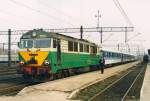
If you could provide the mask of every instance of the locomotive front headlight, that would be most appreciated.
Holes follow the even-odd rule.
[[[36,35],[36,32],[33,32],[32,35],[32,37],[36,37],[37,33]]]
[[[19,63],[20,65],[24,65],[24,61],[20,61]]]
[[[45,65],[49,65],[51,63],[47,60],[45,60],[44,63]]]

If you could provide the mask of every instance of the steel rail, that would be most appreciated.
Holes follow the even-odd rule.
[[[23,84],[21,85],[19,84],[14,86],[8,86],[10,87],[0,89],[0,93],[4,91],[16,88],[20,88],[21,86],[25,86],[29,84]]]
[[[121,100],[121,101],[125,101],[126,98],[129,93],[129,92],[137,80],[138,78],[144,70],[144,69],[141,71],[140,72],[136,77],[129,88],[124,95]]]
[[[9,86],[6,88],[0,89],[0,96],[4,95],[7,96],[11,95],[16,94],[23,88],[29,85],[32,85],[30,84],[25,84],[23,81],[22,84],[20,83],[14,86]]]
[[[129,71],[118,79],[109,85],[104,89],[100,92],[96,94],[87,101],[91,101],[98,96],[104,92],[115,84],[121,80],[131,72],[134,70],[131,70]]]

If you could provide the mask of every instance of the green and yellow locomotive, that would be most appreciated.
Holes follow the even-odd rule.
[[[20,51],[19,49],[18,55],[19,53],[19,58],[20,70],[23,75],[24,79],[37,79],[54,78],[55,76],[67,74],[68,74],[68,76],[71,71],[76,72],[81,69],[86,69],[93,66],[97,66],[99,63],[100,54],[99,53],[99,48],[97,45],[86,40],[80,39],[75,38],[60,34],[56,33],[48,32],[44,31],[41,29],[37,30],[32,30],[28,32],[23,34],[20,40],[19,45]]]

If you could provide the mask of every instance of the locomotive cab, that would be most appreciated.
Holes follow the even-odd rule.
[[[34,30],[32,31],[27,33],[22,36],[19,43],[18,44],[18,45],[20,49],[19,53],[18,51],[19,57],[19,62],[20,68],[20,72],[27,76],[28,74],[28,76],[32,74],[32,76],[38,76],[43,74],[47,74],[50,73],[51,65],[51,63],[49,51],[51,51],[51,39],[49,34],[45,33],[41,33],[40,31]]]

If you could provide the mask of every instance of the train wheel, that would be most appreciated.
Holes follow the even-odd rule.
[[[63,78],[62,77],[62,73],[63,75],[62,70],[61,70],[59,71],[58,71],[57,75],[57,79]]]
[[[65,71],[67,72],[67,77],[71,75],[70,74],[69,70]]]
[[[50,74],[48,73],[46,73],[46,78],[49,79],[50,78]]]
[[[43,81],[47,79],[45,78],[47,78],[45,73],[43,73],[39,75],[39,80]]]
[[[68,69],[66,70],[64,70],[64,76],[66,77],[70,76],[70,73]]]
[[[62,70],[62,78],[63,78],[67,77],[65,75],[65,70]]]
[[[50,74],[50,78],[48,79],[52,80],[55,80],[56,78],[56,74],[54,73],[52,74]]]
[[[94,71],[98,68],[96,66],[90,66],[90,71]]]
[[[25,73],[22,75],[22,76],[24,80],[28,82],[32,82],[33,80],[33,76],[29,74]]]

